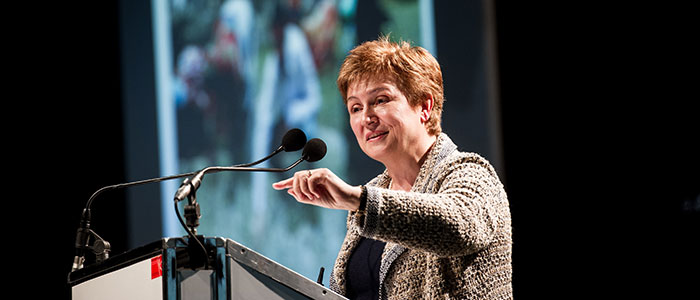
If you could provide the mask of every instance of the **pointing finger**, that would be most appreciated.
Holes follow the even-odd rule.
[[[292,187],[292,182],[294,178],[292,177],[272,184],[272,187],[277,190],[280,190],[290,188]]]

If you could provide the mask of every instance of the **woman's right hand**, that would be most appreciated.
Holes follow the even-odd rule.
[[[293,177],[275,183],[271,186],[277,190],[287,189],[287,193],[293,196],[299,202],[332,209],[355,210],[359,208],[360,202],[361,188],[358,186],[352,186],[346,183],[332,172],[324,167],[320,169],[297,171]]]

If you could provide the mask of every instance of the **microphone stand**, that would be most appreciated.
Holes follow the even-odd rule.
[[[174,208],[179,221],[190,237],[199,246],[200,250],[194,250],[195,244],[188,242],[188,252],[190,256],[190,268],[194,269],[203,265],[207,270],[209,267],[209,255],[207,250],[201,240],[204,237],[196,234],[199,221],[201,217],[200,206],[196,199],[196,192],[205,174],[227,171],[246,171],[269,172],[285,172],[292,169],[306,159],[302,157],[286,168],[255,168],[235,166],[226,167],[218,166],[208,167],[198,172],[195,176],[185,179],[174,197]],[[184,220],[178,209],[178,202],[183,200],[186,196],[189,202],[184,207]],[[196,253],[203,253],[203,256]]]
[[[108,258],[111,247],[109,243],[101,237],[90,228],[91,218],[91,204],[97,196],[106,191],[110,190],[151,183],[191,176],[199,172],[190,172],[181,174],[143,180],[132,182],[106,186],[99,189],[93,193],[87,202],[85,207],[82,212],[80,224],[76,234],[76,240],[75,245],[76,253],[72,267],[72,272],[82,268],[85,261],[84,250],[91,250],[96,256],[96,262],[100,262]],[[95,239],[94,243],[90,246],[90,238]]]
[[[84,253],[85,249],[90,249],[98,255],[97,260],[101,261],[108,258],[110,244],[90,229],[91,214],[90,209],[93,200],[101,193],[108,190],[190,176],[194,174],[194,176],[186,179],[176,193],[174,204],[179,220],[190,237],[194,238],[205,253],[205,263],[208,267],[208,255],[205,247],[195,234],[201,215],[195,193],[200,184],[204,174],[225,171],[251,171],[274,172],[284,172],[293,168],[303,161],[316,162],[326,155],[326,145],[322,140],[315,138],[306,142],[303,148],[302,157],[285,169],[273,168],[251,168],[250,166],[255,165],[270,158],[281,151],[295,151],[299,149],[299,139],[307,140],[302,131],[294,128],[286,134],[283,140],[283,144],[268,156],[255,162],[227,167],[208,167],[197,172],[193,172],[114,185],[104,187],[96,191],[89,199],[82,213],[80,225],[77,231],[75,244],[76,252],[71,272],[82,268],[85,260]],[[187,225],[181,218],[177,204],[186,197],[189,199],[189,204],[185,208],[188,220]],[[91,236],[96,240],[92,246],[88,245]]]
[[[93,193],[87,202],[85,207],[81,215],[80,225],[77,231],[75,242],[76,255],[74,259],[71,271],[75,271],[83,267],[85,261],[84,250],[91,250],[96,256],[96,262],[100,262],[108,258],[111,247],[109,242],[102,238],[90,228],[91,218],[91,207],[92,203],[97,196],[106,191],[151,183],[153,183],[196,175],[209,168],[206,168],[200,171],[191,172],[168,176],[106,186],[99,189]],[[246,168],[260,163],[267,160],[285,149],[284,145],[280,145],[277,149],[267,156],[255,162],[235,165],[228,168],[238,168],[242,170]],[[197,204],[196,211],[189,212],[196,215],[200,212]],[[293,168],[301,162],[300,160],[286,170]],[[90,246],[90,238],[95,239],[94,243]],[[192,222],[194,222],[200,217],[196,217]],[[217,168],[225,168],[227,167],[214,167]],[[261,170],[266,168],[258,168]]]
[[[286,168],[282,169],[276,168],[254,168],[234,166],[230,167],[222,167],[216,166],[212,167],[208,167],[200,171],[194,176],[185,180],[177,191],[174,200],[174,205],[179,221],[188,234],[190,238],[194,239],[201,249],[204,257],[197,255],[198,250],[194,250],[194,244],[188,242],[188,251],[194,260],[190,267],[194,269],[201,266],[201,260],[204,260],[204,265],[208,270],[209,260],[209,256],[206,248],[196,234],[196,228],[199,224],[199,220],[201,216],[198,202],[196,200],[196,190],[198,189],[205,174],[226,171],[251,171],[274,172],[284,172],[293,168],[303,161],[314,162],[319,160],[325,156],[327,149],[325,143],[317,137],[308,141],[304,147],[301,158]],[[189,201],[185,208],[187,222],[183,221],[178,208],[178,202],[183,200],[186,196]]]

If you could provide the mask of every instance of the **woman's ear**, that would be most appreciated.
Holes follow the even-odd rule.
[[[434,103],[434,99],[432,95],[431,94],[427,94],[421,105],[421,122],[426,123],[430,118],[430,117]]]

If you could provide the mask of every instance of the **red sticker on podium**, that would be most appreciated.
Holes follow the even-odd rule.
[[[155,279],[162,276],[162,255],[161,255],[151,258],[151,279]]]

